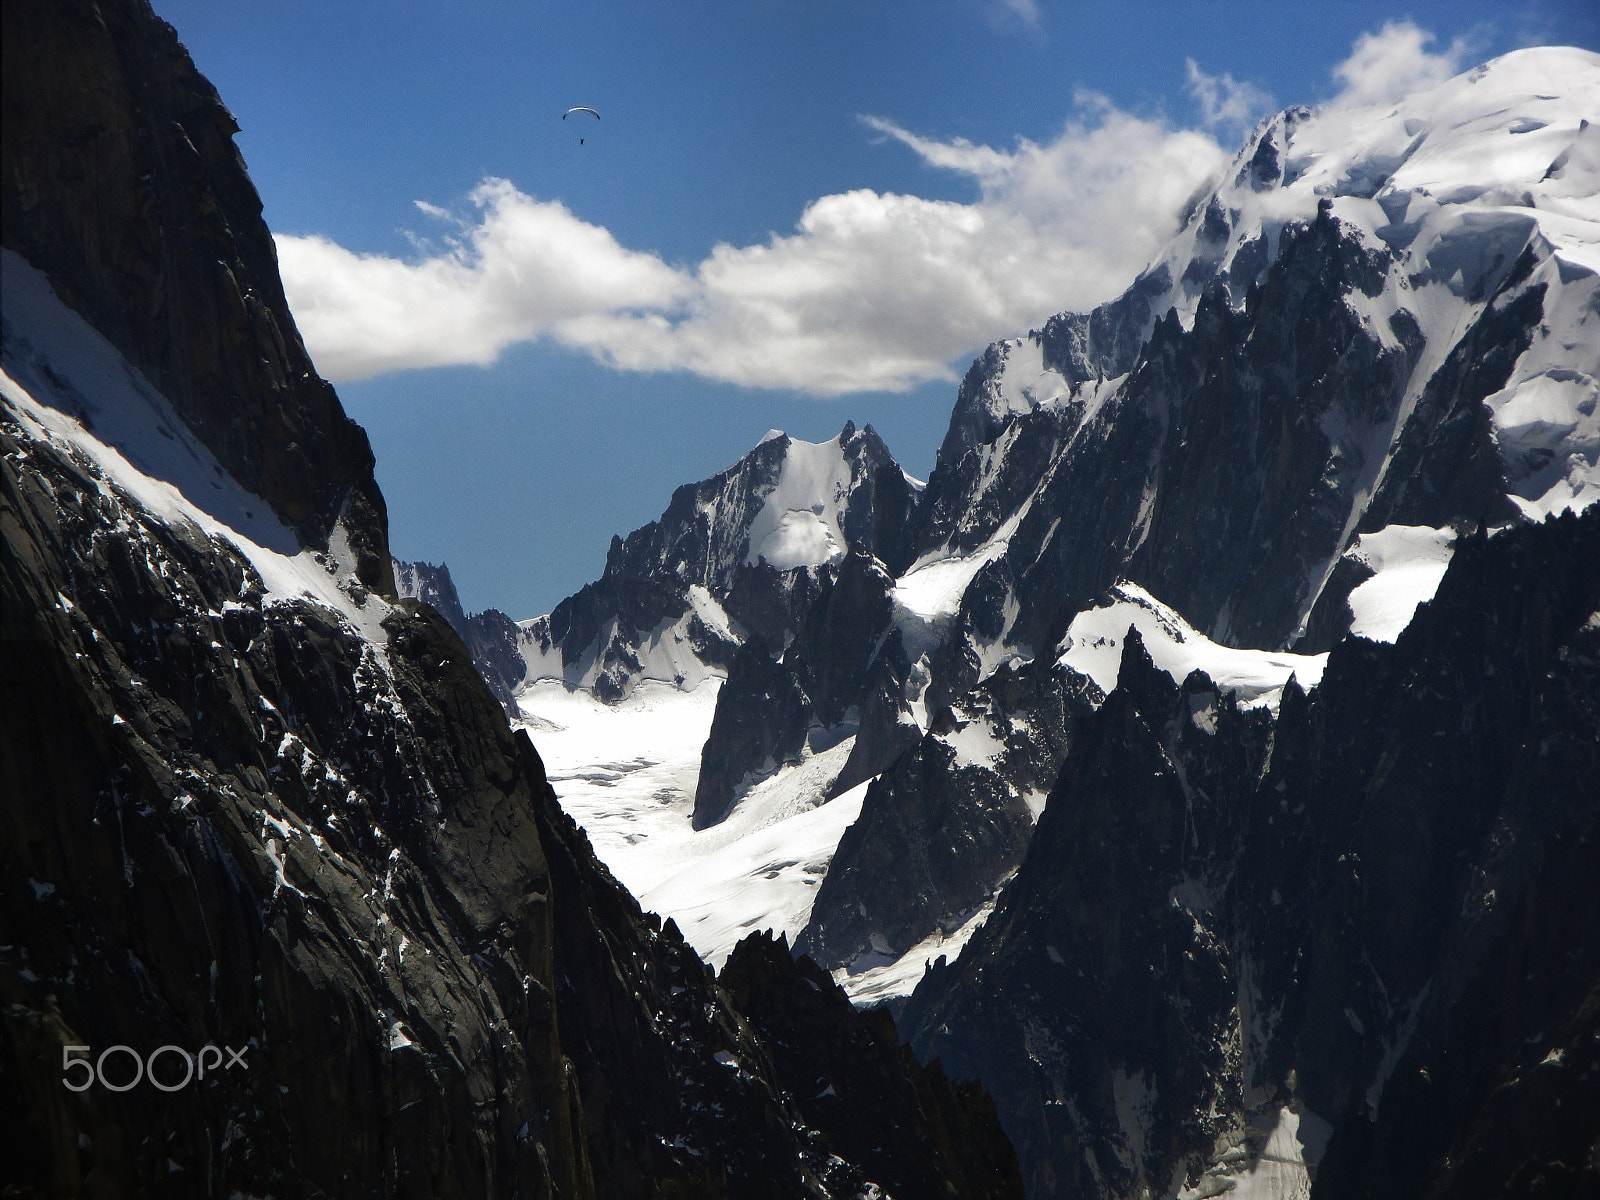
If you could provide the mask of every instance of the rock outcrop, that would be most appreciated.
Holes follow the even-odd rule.
[[[801,761],[813,710],[791,669],[758,638],[750,638],[738,650],[722,690],[702,757],[695,799],[693,825],[700,830],[724,819],[741,794],[754,782],[771,775],[784,764]]]
[[[1067,671],[1037,662],[1019,668],[1002,667],[957,710],[946,709],[919,742],[895,759],[869,787],[860,818],[844,833],[795,948],[831,969],[866,960],[900,957],[936,930],[948,936],[993,898],[999,882],[1018,868],[1033,830],[1034,808],[1050,790],[1079,725],[1100,697],[1095,685]]]
[[[890,641],[892,580],[881,562],[864,550],[853,547],[840,563],[820,578],[780,657],[762,636],[749,635],[730,666],[702,755],[696,793],[695,828],[703,828],[724,819],[742,795],[786,765],[801,762],[805,747],[831,746],[855,735],[873,680],[887,673],[903,682],[908,665]],[[870,747],[880,756],[895,743]]]
[[[811,1126],[824,1132],[840,1155],[859,1166],[859,1189],[868,1176],[896,1197],[932,1197],[954,1193],[1022,1197],[1022,1180],[1011,1145],[993,1135],[997,1127],[990,1098],[972,1085],[948,1080],[937,1063],[922,1065],[900,1041],[889,1015],[881,1009],[858,1013],[828,974],[805,956],[794,958],[784,939],[756,933],[737,945],[719,976],[719,982],[771,1048],[773,1068]]]

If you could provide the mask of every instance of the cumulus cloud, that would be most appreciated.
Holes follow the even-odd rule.
[[[1332,75],[1342,88],[1334,102],[1343,106],[1369,105],[1394,101],[1409,93],[1438,84],[1458,73],[1471,50],[1470,43],[1464,38],[1456,38],[1443,52],[1435,53],[1428,48],[1436,41],[1436,37],[1408,20],[1386,22],[1379,32],[1362,34],[1355,42],[1351,56],[1333,68]]]
[[[969,204],[861,189],[822,197],[806,207],[794,231],[748,247],[719,244],[698,264],[682,268],[620,245],[607,230],[580,220],[561,204],[529,197],[504,180],[487,179],[471,194],[472,212],[456,219],[442,251],[409,259],[355,254],[321,237],[278,236],[280,264],[293,310],[318,368],[336,382],[420,366],[491,362],[509,344],[543,337],[581,350],[622,370],[685,370],[719,381],[832,395],[861,390],[904,390],[931,379],[952,378],[951,360],[1064,309],[1089,307],[1118,293],[1173,231],[1181,204],[1225,159],[1212,138],[1120,112],[1101,98],[1085,93],[1059,135],[1044,145],[1021,139],[1014,150],[922,137],[880,117],[863,118],[871,128],[905,145],[930,165],[969,177],[980,195]],[[422,203],[429,216],[450,215]]]
[[[693,289],[691,280],[653,256],[623,248],[606,229],[581,221],[559,203],[532,199],[503,179],[485,179],[469,197],[479,217],[448,238],[445,251],[410,262],[387,256],[356,254],[322,237],[276,237],[281,273],[295,317],[320,372],[339,382],[389,371],[454,363],[489,364],[507,345],[547,334],[563,319],[637,306],[664,307],[680,302]],[[433,205],[421,205],[430,216],[452,217]]]
[[[1194,58],[1186,58],[1188,88],[1200,108],[1203,123],[1209,128],[1236,129],[1250,125],[1275,106],[1270,95],[1247,81],[1235,81],[1230,74],[1210,75],[1201,70]]]

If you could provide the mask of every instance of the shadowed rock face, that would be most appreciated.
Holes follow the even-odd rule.
[[[862,817],[846,830],[796,948],[832,967],[846,965],[870,951],[900,955],[948,920],[950,933],[991,894],[994,882],[1016,866],[1032,822],[1026,806],[994,772],[955,766],[956,751],[931,732],[867,790]]]
[[[639,910],[560,809],[526,733],[513,735],[459,634],[429,605],[345,589],[369,631],[308,599],[272,599],[255,566],[222,537],[153,514],[67,445],[44,438],[7,402],[0,426],[0,1162],[18,1194],[73,1197],[264,1195],[439,1198],[852,1197],[879,1175],[917,1170],[891,1146],[867,1168],[839,1156],[782,1085],[770,1048],[674,928]],[[222,461],[316,541],[340,512],[368,582],[393,595],[382,508],[362,436],[304,364],[283,309],[258,206],[232,150],[224,109],[146,4],[108,2],[6,7],[5,243],[29,258],[161,388]],[[63,1046],[156,1052],[163,1083],[207,1042],[241,1052],[244,1064],[172,1087],[66,1089]],[[862,1097],[928,1077],[901,1054],[888,1076],[861,1075]],[[836,1042],[855,1032],[849,1012],[818,1015],[811,1035]],[[128,1051],[104,1064],[113,1083],[132,1074]],[[979,1141],[999,1155],[1005,1142],[990,1120]]]
[[[450,629],[429,609],[400,607],[389,620],[388,667],[324,611],[308,604],[263,605],[254,570],[240,558],[146,516],[49,448],[6,432],[4,591],[4,860],[6,1074],[21,1082],[25,1108],[5,1122],[24,1142],[8,1168],[52,1194],[212,1195],[219,1191],[472,1196],[519,1188],[533,1195],[582,1194],[588,1183],[578,1099],[564,1077],[554,1011],[538,998],[554,988],[548,864],[529,813],[542,799],[531,750],[517,746]],[[171,1093],[70,1093],[61,1087],[61,1045],[198,1048],[207,1042],[250,1048],[244,1071]],[[548,1110],[538,1138],[518,1142],[516,1128]],[[507,1098],[494,1120],[474,1116],[485,1095]]]
[[[993,951],[972,951],[926,978],[901,1019],[929,1043],[912,1042],[925,1055],[972,1049],[995,1078],[990,1090],[1010,1098],[1001,1115],[1022,1157],[1031,1195],[1128,1195],[1167,1187],[1174,1159],[1208,1148],[1215,1130],[1204,1115],[1218,1099],[1215,1080],[1225,1075],[1230,987],[1219,943],[1171,895],[1185,874],[1189,804],[1181,768],[1163,748],[1170,718],[1180,711],[1180,691],[1150,664],[1135,633],[1124,645],[1123,685],[1083,724],[1022,863],[979,939]],[[940,1005],[938,983],[985,953],[986,986],[958,989],[969,1007],[952,1023],[955,1004]],[[1131,1098],[1161,1142],[1126,1154],[1120,1120]],[[1240,734],[1225,717],[1217,735],[1230,739]],[[960,1070],[973,1071],[979,1063],[963,1058]]]
[[[1023,1197],[1022,1182],[1011,1147],[1000,1134],[991,1099],[971,1084],[949,1081],[937,1063],[923,1067],[900,1041],[887,1011],[854,1012],[843,989],[808,957],[792,957],[785,939],[757,933],[741,942],[728,958],[718,981],[772,1049],[774,1069],[809,1124],[825,1133],[838,1152],[895,1197]]]
[[[1006,355],[994,350],[968,376],[918,515],[920,549],[975,546],[1021,510],[1009,543],[968,585],[952,634],[929,655],[928,713],[947,709],[958,725],[995,708],[981,690],[979,646],[1000,643],[1047,656],[1070,618],[1121,577],[1138,579],[1224,643],[1273,647],[1293,636],[1323,565],[1338,554],[1359,480],[1375,466],[1325,432],[1346,419],[1379,425],[1394,419],[1418,346],[1402,320],[1386,347],[1344,303],[1344,296],[1377,286],[1384,263],[1325,210],[1313,222],[1285,229],[1276,257],[1239,311],[1219,286],[1205,294],[1191,330],[1167,315],[1132,360],[1116,359],[1128,378],[1091,418],[1079,400],[999,419],[983,405]],[[1005,776],[965,764],[933,733],[917,753],[880,766],[885,776],[864,801],[861,821],[842,841],[799,945],[829,968],[843,965],[870,946],[873,933],[897,952],[967,915],[1020,861],[1032,827],[1020,805],[1001,816],[1019,789],[1047,790],[1070,738],[1034,737],[1043,754],[1035,768]],[[1450,405],[1480,407],[1484,387],[1500,385],[1537,299],[1517,300],[1527,272],[1509,270],[1500,291],[1513,303],[1485,316],[1479,346],[1512,342],[1460,397],[1461,372],[1441,371],[1433,388],[1443,399],[1420,406],[1400,438],[1403,468],[1414,481],[1411,520],[1441,525],[1464,510],[1503,515],[1504,491],[1477,467],[1456,463],[1442,431]],[[1042,730],[1057,722],[1058,693],[1037,687],[1005,707],[1020,725]],[[1354,577],[1336,581],[1347,590],[1316,616],[1314,635],[1331,638]],[[1145,303],[1136,287],[1126,304]]]
[[[5,50],[0,119],[0,237],[51,279],[59,294],[151,380],[234,479],[265,500],[310,545],[325,547],[335,520],[343,519],[363,584],[385,595],[393,595],[383,499],[373,481],[373,454],[364,431],[346,417],[333,390],[312,368],[283,296],[273,243],[261,216],[261,203],[231,139],[238,127],[208,81],[199,75],[170,27],[154,16],[147,4],[66,0],[54,4],[7,4],[2,21]]]
[[[1051,318],[1040,331],[1045,363],[1075,382],[1119,376],[1134,366],[1154,318],[1153,303],[1166,293],[1172,282],[1169,270],[1163,265],[1141,275],[1122,296],[1096,307],[1090,314],[1064,313]]]
[[[1210,730],[1188,716],[1210,687],[1198,676],[1175,687],[1129,636],[1117,691],[1082,724],[1014,881],[960,960],[927,976],[900,1019],[918,1053],[987,1083],[1020,1156],[1031,1194],[1115,1196],[1189,1183],[1233,1146],[1261,1149],[1246,1123],[1289,1103],[1334,1125],[1317,1195],[1487,1195],[1534,1185],[1594,1185],[1593,1131],[1563,1114],[1568,1103],[1592,1112],[1592,1039],[1600,1003],[1600,970],[1578,930],[1594,911],[1594,887],[1567,884],[1600,871],[1594,832],[1600,748],[1600,509],[1462,542],[1436,596],[1394,646],[1341,642],[1315,694],[1287,688],[1276,721],[1214,702]]]
[[[866,677],[891,616],[890,592],[894,583],[880,562],[870,554],[857,550],[846,556],[830,586],[809,609],[796,637],[784,656],[810,700],[818,721],[829,729],[843,722],[848,711],[858,706],[866,687]]]
[[[812,719],[812,707],[793,672],[782,660],[772,658],[770,650],[757,638],[750,638],[739,648],[721,692],[703,753],[696,791],[693,824],[699,830],[722,821],[752,781],[772,774],[779,766],[802,759],[806,731]]]
[[[1081,406],[1027,412],[1000,423],[981,401],[1004,359],[992,347],[971,367],[959,393],[937,464],[931,474],[910,535],[913,540],[911,558],[946,545],[965,551],[982,545],[1018,509],[1046,475],[1067,437],[1076,429],[1082,416]],[[991,470],[991,461],[998,457],[998,471]]]
[[[881,562],[862,549],[852,549],[836,569],[828,569],[800,616],[792,640],[780,659],[760,636],[752,634],[733,658],[726,683],[719,694],[698,777],[694,820],[696,829],[721,821],[749,788],[786,764],[801,760],[809,731],[821,732],[835,742],[855,729],[865,705],[887,686],[886,676],[903,685],[907,666],[897,638],[889,633],[891,579]],[[752,581],[746,596],[775,575],[764,563],[740,577]],[[881,757],[889,746],[873,745],[879,771],[893,759]],[[866,767],[864,760],[855,762],[857,774]],[[873,769],[852,782],[871,777]]]
[[[527,664],[519,650],[521,630],[505,613],[493,608],[469,615],[463,609],[448,568],[444,563],[436,567],[425,562],[410,563],[392,560],[398,596],[417,599],[434,607],[464,642],[474,663],[495,696],[509,713],[515,713],[514,693],[524,680]]]
[[[1317,1197],[1446,1196],[1480,1200],[1515,1195],[1583,1195],[1600,1179],[1600,1156],[1591,1115],[1600,1109],[1600,956],[1592,933],[1600,921],[1594,878],[1600,853],[1593,808],[1589,824],[1551,840],[1538,872],[1453,1008],[1419,1035],[1397,1065],[1375,1120],[1353,1119],[1340,1128],[1318,1170]],[[1592,682],[1598,645],[1584,650],[1584,672]]]
[[[1140,582],[1218,640],[1237,645],[1275,646],[1292,637],[1307,602],[1304,579],[1336,555],[1362,464],[1359,453],[1330,439],[1324,428],[1335,418],[1376,422],[1395,413],[1413,361],[1414,343],[1385,347],[1342,302],[1363,283],[1368,252],[1325,211],[1313,223],[1284,230],[1276,258],[1240,312],[1219,285],[1205,294],[1191,330],[1181,329],[1174,315],[1158,320],[1126,383],[1045,478],[1007,553],[1020,610],[1007,641],[1037,648],[1051,644],[1061,622],[1123,576]]]
[[[867,791],[859,818],[844,834],[814,902],[807,925],[796,941],[796,949],[831,969],[849,965],[863,955],[905,952],[936,931],[952,932],[994,895],[997,885],[1021,863],[1034,823],[1024,796],[1043,796],[1053,783],[1079,724],[1090,712],[1089,696],[1100,697],[1092,684],[1038,661],[1018,670],[1003,666],[963,703],[959,718],[952,709],[935,718],[934,727],[893,761]],[[957,747],[968,728],[995,748],[989,761],[963,761]]]

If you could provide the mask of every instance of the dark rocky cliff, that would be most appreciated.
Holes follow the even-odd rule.
[[[1174,686],[1129,635],[1118,688],[1080,729],[1016,877],[961,959],[926,976],[901,1019],[919,1053],[987,1082],[1022,1160],[1031,1195],[1120,1196],[1196,1184],[1213,1163],[1247,1163],[1261,1150],[1260,1121],[1283,1106],[1334,1126],[1316,1195],[1482,1195],[1592,1187],[1600,1178],[1593,1123],[1567,1114],[1596,1112],[1592,1063],[1600,971],[1582,933],[1595,910],[1600,766],[1600,509],[1464,542],[1435,596],[1394,646],[1343,641],[1311,697],[1290,687],[1275,721],[1216,702],[1210,729],[1189,718],[1205,679]]]
[[[49,273],[60,294],[169,397],[180,419],[242,484],[268,499],[311,550],[282,545],[259,565],[236,530],[153,509],[96,458],[72,363],[6,332],[7,398],[0,412],[0,619],[0,1152],[7,1193],[26,1196],[803,1197],[851,1196],[887,1171],[915,1170],[892,1145],[862,1165],[791,1096],[771,1045],[671,927],[644,913],[598,862],[558,804],[526,734],[513,735],[461,638],[431,606],[394,598],[382,511],[364,438],[305,364],[281,297],[264,228],[215,95],[142,0],[5,7],[6,245]],[[913,1087],[939,1117],[905,1145],[957,1159],[972,1129],[1001,1161],[1005,1141],[976,1093],[924,1073],[903,1054],[879,1057],[863,1077],[862,1095]],[[287,559],[330,576],[323,601],[264,579]],[[1014,1196],[1016,1176],[1001,1172],[956,1179],[954,1196]],[[314,555],[338,519],[355,549],[355,573],[333,584],[339,556]],[[78,1092],[63,1054],[100,1064],[99,1081]],[[849,1013],[819,1016],[812,1037],[850,1037]],[[152,1073],[123,1090],[138,1054]]]
[[[939,1064],[920,1065],[901,1042],[886,1010],[855,1012],[842,989],[808,957],[793,958],[784,939],[757,934],[740,943],[728,959],[718,980],[771,1046],[774,1066],[808,1123],[825,1132],[844,1156],[897,1197],[933,1197],[962,1190],[1021,1194],[1022,1182],[1014,1151],[1003,1138],[996,1138],[991,1099],[973,1084],[948,1085]]]
[[[25,440],[8,420],[5,492],[4,788],[5,1052],[8,1095],[26,1103],[7,1119],[11,1166],[46,1195],[213,1195],[237,1189],[288,1194],[581,1195],[588,1188],[581,1113],[565,1074],[553,1008],[553,938],[549,869],[531,813],[548,802],[530,749],[515,742],[452,632],[429,608],[399,606],[386,622],[391,644],[373,648],[315,604],[263,604],[259,576],[238,554],[150,517],[54,448]],[[206,1042],[249,1048],[249,1068],[167,1094],[143,1084],[134,1096],[62,1088],[61,1045],[201,1048]],[[505,1100],[480,1118],[483,1101]]]
[[[398,596],[402,598],[414,598],[434,607],[464,642],[475,665],[495,696],[511,715],[515,715],[514,693],[524,680],[527,664],[520,651],[523,635],[521,629],[504,613],[492,608],[468,615],[464,610],[447,565],[392,560]]]
[[[153,16],[147,4],[102,4],[92,0],[7,4],[0,27],[6,49],[0,117],[0,209],[4,243],[50,276],[59,293],[156,385],[228,472],[312,544],[324,547],[335,522],[342,519],[358,557],[358,575],[369,588],[392,595],[384,502],[373,479],[373,456],[364,430],[346,417],[330,385],[316,375],[288,311],[260,201],[231,138],[238,126],[208,81],[198,74],[171,27]]]

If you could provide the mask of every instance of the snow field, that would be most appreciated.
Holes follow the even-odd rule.
[[[646,909],[672,919],[703,958],[719,969],[734,945],[751,932],[770,929],[794,938],[807,922],[816,891],[845,829],[857,818],[868,785],[864,783],[826,804],[823,798],[850,754],[853,737],[753,787],[722,823],[696,832],[691,822],[700,755],[710,726],[721,681],[709,680],[689,692],[656,682],[644,682],[623,702],[609,708],[588,694],[548,680],[529,686],[519,696],[523,722],[545,762],[548,776],[565,810],[584,827],[597,854]]]
[[[838,524],[851,479],[851,469],[838,442],[810,443],[790,438],[779,479],[750,526],[747,563],[753,565],[762,557],[780,572],[803,566],[816,566],[843,558],[847,543]],[[762,441],[773,438],[771,431]]]

